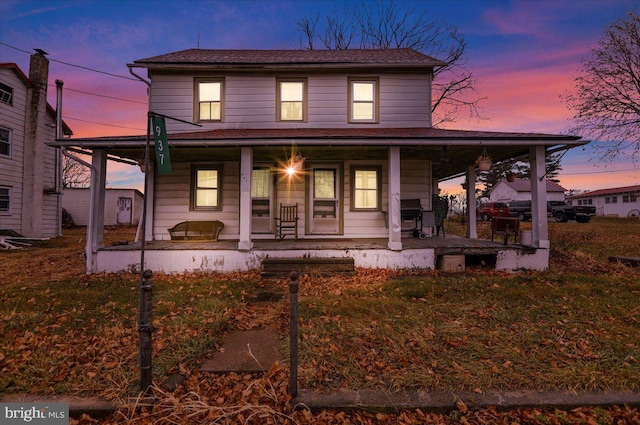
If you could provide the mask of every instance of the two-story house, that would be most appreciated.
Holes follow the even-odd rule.
[[[149,84],[149,112],[166,116],[168,154],[172,166],[160,165],[153,139],[142,136],[66,140],[58,143],[93,151],[95,185],[104,185],[104,165],[107,154],[138,160],[145,159],[145,146],[150,146],[151,172],[147,173],[146,268],[168,272],[191,270],[231,271],[258,268],[265,257],[353,257],[356,266],[387,268],[435,268],[438,257],[451,252],[470,256],[485,249],[497,258],[497,269],[548,267],[548,232],[546,227],[545,186],[535,177],[544,175],[546,149],[565,149],[585,143],[575,136],[447,130],[433,128],[431,119],[433,70],[445,63],[410,49],[366,50],[222,50],[191,49],[133,61],[129,69]],[[533,174],[531,191],[542,212],[534,230],[535,250],[480,243],[476,238],[476,218],[470,213],[468,238],[429,237],[432,231],[406,232],[407,227],[433,224],[407,215],[402,200],[418,200],[419,211],[431,211],[439,180],[462,173],[475,182],[477,156],[485,150],[494,161],[524,155],[530,158]],[[139,261],[139,246],[106,248],[101,246],[101,224],[98,218],[88,226],[88,271],[113,271],[135,268]],[[169,230],[179,222],[213,220],[225,224],[216,242],[171,243]],[[297,206],[297,235],[277,239],[281,205]],[[100,205],[100,194],[97,190],[94,205]],[[473,188],[467,193],[473,203]]]
[[[61,234],[61,166],[60,149],[47,145],[56,139],[56,113],[46,100],[48,76],[48,61],[42,52],[31,55],[29,74],[28,78],[15,63],[0,63],[0,229],[15,232],[29,238],[45,238],[56,237]],[[62,127],[65,135],[70,135],[71,131],[63,122]]]

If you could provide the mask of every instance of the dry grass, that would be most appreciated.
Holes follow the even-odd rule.
[[[435,272],[400,274],[387,271],[360,270],[355,277],[301,278],[301,361],[300,386],[324,390],[335,387],[471,389],[480,392],[492,389],[521,388],[610,389],[639,391],[640,313],[638,307],[640,271],[607,262],[610,255],[632,255],[640,244],[640,222],[600,219],[588,224],[550,223],[552,271],[541,273],[498,274],[478,269],[452,276]],[[96,395],[110,399],[127,397],[137,392],[137,275],[84,275],[84,234],[80,228],[59,239],[24,250],[0,253],[0,267],[3,289],[0,299],[0,392]],[[153,423],[160,417],[171,417],[166,423],[189,423],[194,416],[221,423],[297,423],[354,421],[367,424],[378,420],[377,416],[310,416],[306,413],[291,412],[286,406],[286,370],[279,369],[266,380],[264,376],[205,376],[197,372],[197,363],[215,348],[227,330],[236,328],[271,327],[284,334],[287,328],[287,303],[248,305],[244,298],[262,283],[256,273],[229,275],[154,276],[154,374],[161,403],[144,415],[124,413],[113,422]],[[173,394],[163,389],[162,382],[172,373],[181,373],[188,378]],[[106,243],[132,239],[136,229],[108,229]],[[405,417],[406,424],[425,420],[417,413]],[[455,417],[432,417],[433,422],[451,423]],[[610,419],[619,413],[608,410],[604,416]],[[498,412],[482,412],[488,417],[499,417]],[[169,411],[183,405],[174,418]],[[286,288],[286,280],[274,283]],[[525,413],[535,419],[536,411]]]

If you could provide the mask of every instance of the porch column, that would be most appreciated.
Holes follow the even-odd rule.
[[[529,157],[531,174],[532,216],[532,233],[533,245],[539,248],[550,249],[550,244],[548,230],[547,205],[546,180],[545,177],[545,156],[546,150],[545,146],[531,146],[529,153]]]
[[[248,251],[252,249],[253,245],[251,240],[252,222],[251,190],[253,162],[253,149],[250,147],[241,147],[240,179],[240,230],[238,246],[238,251]]]
[[[99,248],[103,247],[104,218],[105,204],[105,193],[107,158],[107,153],[103,150],[94,150],[92,154],[92,165],[90,187],[89,214],[86,232],[86,249],[85,247],[87,273],[92,273],[97,271],[95,254]]]
[[[400,171],[400,147],[392,145],[389,149],[388,169],[389,167],[389,210],[388,214],[389,234],[388,249],[399,251],[402,250],[401,233],[401,210]]]
[[[477,220],[476,211],[475,188],[475,165],[470,165],[467,169],[466,175],[467,187],[466,191],[467,201],[468,224],[467,237],[471,239],[477,239]]]

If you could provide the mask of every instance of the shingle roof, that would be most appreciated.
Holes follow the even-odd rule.
[[[337,50],[229,50],[189,49],[137,60],[132,64],[136,66],[156,67],[160,65],[208,65],[231,66],[296,66],[307,65],[362,66],[402,66],[427,67],[444,66],[446,63],[411,49],[403,48],[399,49],[359,49]]]
[[[640,193],[640,185],[635,185],[633,186],[618,187],[614,188],[602,189],[571,196],[570,199],[584,198],[609,195],[616,194],[625,193],[636,192]]]

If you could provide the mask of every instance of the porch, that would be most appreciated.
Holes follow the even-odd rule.
[[[262,259],[271,258],[353,258],[355,267],[399,269],[437,269],[444,256],[463,256],[466,266],[483,263],[498,270],[513,271],[520,269],[545,270],[548,264],[549,250],[514,244],[506,244],[479,239],[471,239],[452,235],[444,237],[430,237],[423,239],[411,237],[402,238],[402,250],[389,250],[387,238],[328,238],[269,240],[254,240],[252,249],[248,251],[238,251],[238,240],[174,242],[168,241],[146,241],[145,246],[145,268],[164,273],[201,272],[228,272],[258,270],[262,268]],[[96,265],[99,272],[139,271],[141,246],[139,242],[102,248],[97,251]]]

